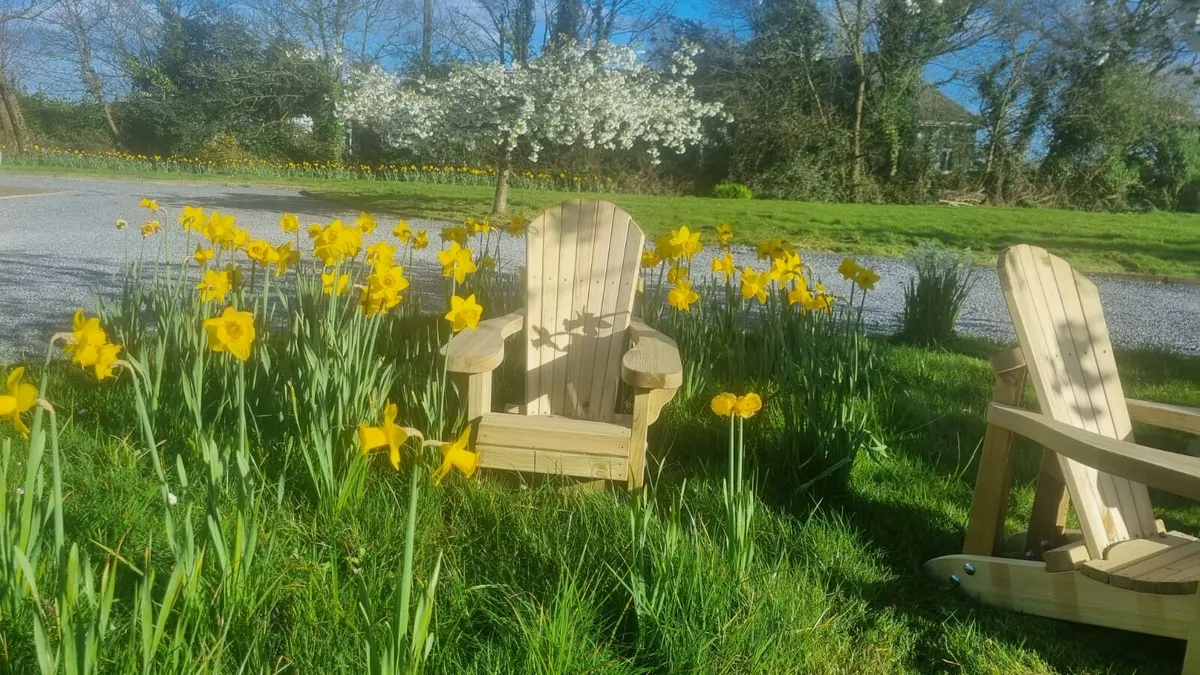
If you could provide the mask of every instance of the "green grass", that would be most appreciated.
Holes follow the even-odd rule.
[[[439,550],[444,554],[431,669],[440,673],[537,672],[541,673],[756,672],[873,673],[1073,673],[1178,672],[1183,643],[1032,617],[984,607],[921,575],[921,562],[959,549],[966,520],[992,379],[982,355],[995,346],[974,342],[939,351],[882,344],[883,383],[874,410],[890,450],[883,460],[859,459],[846,492],[798,511],[766,503],[754,530],[759,554],[748,585],[732,580],[719,552],[720,480],[696,460],[697,447],[669,447],[681,429],[713,426],[703,399],[667,408],[651,447],[673,467],[656,491],[663,514],[687,477],[685,527],[695,529],[672,582],[674,610],[654,621],[634,621],[621,575],[633,553],[628,519],[637,506],[624,492],[565,493],[552,481],[520,490],[508,476],[488,476],[479,484],[456,476],[422,501],[417,542],[418,579],[427,575]],[[373,471],[363,505],[340,518],[321,516],[294,485],[280,508],[267,509],[264,525],[266,565],[279,587],[270,611],[261,616],[270,638],[257,648],[294,672],[359,671],[362,654],[354,619],[353,575],[360,574],[376,591],[391,587],[402,542],[404,489],[399,475]],[[163,547],[155,483],[129,434],[134,427],[126,386],[96,384],[77,371],[57,369],[50,391],[63,419],[67,531],[98,559],[105,543],[138,564],[145,546]],[[1144,351],[1118,354],[1127,395],[1200,406],[1200,360]],[[0,619],[0,671],[33,672],[30,629]],[[1018,464],[1008,531],[1021,530],[1030,507],[1038,453],[1026,447]],[[1177,499],[1154,495],[1169,528],[1200,529],[1200,508]],[[1182,436],[1149,432],[1139,440],[1170,449],[1182,448]],[[116,617],[131,599],[118,593]],[[132,583],[135,575],[125,570],[119,583]],[[203,496],[185,496],[181,507]]]
[[[950,246],[972,249],[978,261],[991,263],[1002,248],[1019,243],[1037,244],[1067,258],[1081,271],[1195,278],[1200,276],[1200,215],[1159,212],[1141,214],[1068,211],[1036,208],[970,207],[806,203],[772,200],[718,200],[709,198],[563,192],[543,190],[512,190],[510,207],[532,214],[567,198],[594,197],[613,200],[629,211],[650,234],[662,233],[681,224],[709,228],[726,221],[734,224],[739,240],[747,244],[782,235],[806,249],[899,257],[922,240],[933,239]],[[327,181],[313,180],[287,181],[261,177],[185,176],[148,172],[115,176],[94,171],[55,169],[39,173],[94,175],[143,179],[286,184],[301,187],[313,195],[342,203],[351,208],[452,221],[487,213],[493,196],[491,187],[349,180]]]

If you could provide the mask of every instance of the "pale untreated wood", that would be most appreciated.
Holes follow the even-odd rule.
[[[683,370],[676,342],[640,321],[632,321],[629,331],[634,345],[626,352],[622,362],[622,376],[625,382],[631,386],[648,389],[675,389],[682,385]]]
[[[1185,497],[1200,499],[1200,459],[1114,439],[1080,429],[1029,411],[993,403],[989,407],[988,421],[1005,427],[1081,464]],[[1157,533],[1157,527],[1152,524],[1151,536]]]
[[[1095,433],[1121,440],[1130,438],[1130,426],[1106,327],[1094,285],[1071,270],[1068,264],[1039,248],[1019,245],[1004,252],[999,263],[1001,283],[1041,409],[1047,417]],[[1145,486],[1060,456],[1063,476],[1074,504],[1091,554],[1096,558],[1112,543],[1154,532],[1152,510]]]
[[[1104,559],[1093,559],[1086,562],[1082,571],[1087,576],[1106,583],[1111,583],[1113,574],[1156,555],[1182,545],[1195,539],[1167,535],[1148,538],[1141,538],[1117,543],[1110,548]]]
[[[630,491],[636,490],[642,487],[645,471],[645,461],[647,446],[647,432],[650,421],[650,391],[640,390],[634,394],[633,417],[633,426],[630,440],[629,469],[627,485]]]
[[[1050,450],[1044,450],[1042,456],[1029,522],[1024,550],[1039,559],[1045,551],[1058,547],[1065,542],[1066,527],[1068,515],[1069,498],[1061,467],[1057,453]],[[1082,533],[1078,533],[1077,541],[1082,541]]]
[[[520,331],[524,324],[524,311],[522,310],[504,316],[479,322],[476,330],[464,330],[454,335],[441,351],[446,360],[446,367],[449,372],[467,374],[489,372],[498,367],[503,361],[506,339]]]
[[[465,403],[468,422],[472,422],[491,410],[492,404],[492,371],[476,373],[464,375],[458,374],[460,391]]]
[[[983,556],[959,554],[929,560],[924,567],[925,573],[941,583],[948,583],[951,575],[955,575],[962,590],[970,596],[991,605],[1036,615],[1174,638],[1186,638],[1195,615],[1196,601],[1192,596],[1147,594],[1115,587],[1077,572],[1047,572],[1044,563]],[[966,563],[972,564],[973,574],[967,574]]]
[[[599,455],[586,455],[560,452],[549,450],[533,450],[524,448],[497,446],[484,446],[479,448],[481,453],[480,466],[484,468],[527,473],[537,473],[619,481],[627,479],[628,458],[616,458]]]
[[[963,548],[963,552],[969,554],[992,555],[999,553],[1003,545],[1005,520],[1015,462],[1012,431],[996,425],[989,425],[984,439]],[[1024,365],[1012,366],[1011,353],[996,371],[993,401],[1010,405],[1019,404],[1024,386],[1025,372]]]
[[[1185,542],[1170,549],[1110,572],[1109,583],[1122,588],[1129,588],[1138,592],[1168,594],[1190,594],[1196,592],[1197,582],[1200,578],[1200,542],[1183,533],[1173,532],[1167,535]],[[1124,542],[1113,547],[1125,546]]]
[[[1133,421],[1159,427],[1200,435],[1200,409],[1135,399],[1126,399],[1128,410]]]
[[[552,450],[564,452],[625,458],[629,457],[630,437],[630,428],[621,425],[555,416],[523,416],[504,413],[488,413],[481,417],[477,443],[481,446],[519,447],[540,450]]]
[[[631,318],[645,236],[627,213],[606,201],[572,200],[546,210],[527,227],[526,281],[527,307],[520,313],[480,323],[478,331],[466,331],[454,337],[445,350],[450,371],[464,374],[464,399],[469,419],[480,419],[477,444],[483,466],[628,481],[630,487],[640,487],[644,470],[647,429],[682,383],[682,367],[675,342]],[[524,403],[507,408],[518,415],[491,414],[491,371],[504,360],[504,339],[518,331],[524,325],[526,365]],[[634,387],[634,415],[617,413],[616,397],[622,378]]]
[[[1080,539],[1043,552],[1043,558],[1047,572],[1057,572],[1077,570],[1091,558],[1087,550],[1086,544]]]

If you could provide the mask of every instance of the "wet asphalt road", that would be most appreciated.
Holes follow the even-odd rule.
[[[185,203],[233,214],[254,235],[281,242],[278,220],[283,211],[300,214],[302,223],[354,218],[357,214],[338,205],[301,194],[297,189],[249,185],[65,178],[0,173],[0,363],[8,363],[42,353],[50,333],[66,328],[76,307],[90,308],[96,295],[114,292],[114,275],[126,257],[126,238],[113,227],[119,217],[130,221],[128,245],[132,257],[142,242],[135,229],[146,215],[137,205],[142,196],[155,197],[168,213],[161,217],[164,226],[173,230],[172,257],[177,259],[185,253],[176,218]],[[1096,278],[1113,341],[1119,346],[1155,347],[1186,354],[1200,354],[1200,285],[1169,285],[1124,279]],[[980,268],[958,328],[962,332],[1010,342],[1014,337],[994,269]],[[903,260],[860,256],[859,262],[874,267],[882,278],[865,305],[867,327],[874,332],[892,331],[903,303],[903,288],[912,270]],[[432,246],[407,270],[418,292],[434,294],[441,286]],[[848,286],[835,271],[842,255],[807,253],[804,260],[834,293],[848,293]],[[523,243],[505,238],[500,263],[510,269],[523,262]],[[434,247],[440,222],[411,220],[414,229],[429,228]],[[395,219],[380,217],[375,238],[388,234]],[[738,251],[738,264],[756,265],[752,250]],[[702,256],[694,262],[697,270],[709,270],[709,258]]]

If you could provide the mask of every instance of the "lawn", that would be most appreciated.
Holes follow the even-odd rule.
[[[901,256],[921,240],[934,239],[950,246],[972,249],[979,261],[991,264],[1001,249],[1017,243],[1037,244],[1065,257],[1082,271],[1188,278],[1200,278],[1200,215],[1159,212],[1141,214],[1072,211],[1028,208],[806,203],[771,200],[719,200],[710,198],[566,192],[514,189],[510,196],[511,208],[530,214],[569,198],[596,197],[613,200],[629,211],[650,234],[658,234],[682,224],[710,228],[722,222],[733,222],[741,242],[752,243],[778,236],[789,238],[805,250],[823,250],[868,255]],[[281,180],[261,177],[228,177],[146,172],[118,175],[53,168],[43,173],[98,175],[135,179],[228,181],[295,185],[316,196],[344,203],[348,208],[451,221],[485,214],[490,207],[493,190],[487,186],[348,180]]]
[[[642,508],[621,490],[599,493],[564,491],[554,480],[522,490],[507,476],[489,475],[479,482],[455,478],[428,492],[422,502],[417,541],[418,579],[425,580],[440,550],[442,561],[431,672],[636,673],[640,672],[1011,673],[1177,672],[1184,643],[1008,613],[978,605],[920,574],[923,560],[957,550],[965,527],[990,380],[986,362],[970,354],[879,344],[885,365],[877,411],[889,449],[887,456],[857,462],[847,492],[801,508],[766,503],[755,527],[758,561],[748,587],[728,577],[719,553],[720,494],[712,449],[670,442],[689,426],[717,430],[702,399],[669,408],[651,447],[669,466],[652,493],[665,515],[686,485],[684,527],[694,535],[697,554],[682,561],[686,577],[674,583],[675,606],[650,629],[632,619],[624,573],[635,547],[629,519]],[[405,510],[403,480],[388,470],[370,475],[363,504],[336,518],[315,510],[299,486],[268,485],[267,491],[280,505],[262,513],[260,551],[272,600],[255,623],[265,643],[250,646],[296,672],[362,671],[362,634],[355,616],[355,576],[362,576],[373,591],[394,584]],[[129,566],[119,566],[119,584],[133,584],[141,571],[168,562],[155,483],[130,433],[134,427],[127,387],[99,386],[77,369],[55,368],[51,386],[63,433],[65,515],[68,531],[96,560],[117,549]],[[1119,353],[1127,395],[1200,405],[1200,361],[1146,352]],[[0,671],[33,672],[33,640],[28,626],[0,616]],[[1019,530],[1031,504],[1037,453],[1030,447],[1018,467],[1009,531]],[[1169,526],[1192,532],[1200,526],[1200,509],[1155,495]],[[118,589],[111,641],[132,630],[126,617],[134,597]],[[185,494],[180,504],[203,523],[202,494]],[[1179,449],[1179,437],[1146,435],[1143,442]],[[994,346],[972,342],[959,350],[989,352]]]

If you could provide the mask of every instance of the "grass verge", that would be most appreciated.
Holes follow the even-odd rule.
[[[1030,208],[808,203],[773,200],[721,200],[709,198],[519,190],[511,191],[510,207],[532,214],[565,199],[587,197],[613,200],[632,213],[649,234],[658,234],[683,224],[710,228],[722,222],[733,222],[740,239],[747,244],[783,235],[807,250],[845,252],[861,255],[900,256],[923,240],[935,240],[950,247],[971,248],[977,261],[991,263],[1003,248],[1019,243],[1037,244],[1069,259],[1080,271],[1185,278],[1200,278],[1200,215],[1172,213],[1109,213]],[[258,176],[197,176],[148,172],[118,175],[88,170],[57,169],[40,171],[0,168],[2,172],[100,176],[126,179],[203,181],[296,186],[354,209],[452,221],[485,214],[491,205],[492,188],[480,186],[346,180],[287,180]]]
[[[686,522],[695,527],[696,556],[684,557],[674,594],[686,613],[634,619],[619,573],[631,554],[629,515],[639,507],[623,493],[563,493],[552,483],[519,490],[504,476],[487,476],[478,486],[460,478],[428,494],[419,519],[418,569],[428,571],[439,548],[444,556],[436,613],[438,636],[431,663],[433,673],[561,672],[1088,673],[1178,671],[1183,643],[1000,611],[975,603],[922,576],[922,561],[958,549],[965,525],[991,381],[986,361],[976,357],[994,346],[964,341],[952,351],[883,345],[883,385],[875,409],[890,448],[887,458],[858,461],[847,493],[798,511],[769,506],[755,525],[759,559],[748,588],[726,578],[718,548],[720,505],[719,471],[706,471],[702,448],[669,446],[679,431],[713,424],[703,401],[668,408],[651,447],[674,468],[657,488],[658,500],[668,506],[687,478]],[[360,643],[354,631],[331,638],[330,628],[353,625],[352,575],[361,575],[370,589],[388,586],[400,555],[403,481],[391,472],[372,472],[367,500],[336,521],[315,513],[304,497],[290,497],[262,523],[268,567],[282,599],[260,620],[269,626],[268,644],[255,646],[284,670],[323,672],[362,670]],[[61,371],[54,378],[55,403],[63,415],[67,528],[73,540],[91,543],[94,558],[115,542],[135,562],[147,543],[163,548],[153,478],[120,429],[130,428],[129,403],[117,390],[98,388],[78,371]],[[1200,406],[1200,360],[1144,351],[1118,354],[1127,395]],[[14,673],[35,671],[29,626],[3,625],[0,668]],[[1020,530],[1031,505],[1038,453],[1027,447],[1017,469],[1008,530]],[[1193,532],[1200,526],[1200,508],[1155,494],[1167,526]],[[1183,437],[1160,433],[1138,435],[1143,443],[1180,450]],[[133,599],[117,597],[117,614]]]

